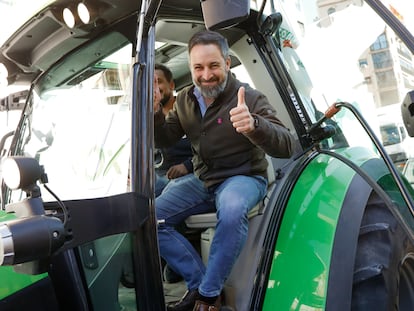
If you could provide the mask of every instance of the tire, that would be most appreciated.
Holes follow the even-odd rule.
[[[412,237],[408,235],[406,229],[399,218],[395,217],[391,210],[379,196],[373,192],[370,197],[364,213],[359,234],[353,278],[352,303],[352,310],[364,311],[371,310],[402,310],[414,310],[414,248]]]

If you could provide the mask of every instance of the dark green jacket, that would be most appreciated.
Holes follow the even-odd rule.
[[[216,184],[231,176],[238,175],[259,175],[267,177],[266,169],[268,164],[264,153],[274,157],[288,158],[292,155],[294,143],[293,137],[276,116],[276,112],[264,95],[237,80],[229,72],[227,86],[224,91],[207,109],[204,117],[202,117],[198,103],[193,93],[194,86],[187,87],[178,94],[174,107],[164,119],[162,112],[156,113],[154,121],[155,127],[155,143],[157,147],[170,145],[177,141],[185,134],[190,139],[193,151],[193,158],[194,172],[208,187]],[[258,127],[247,135],[237,133],[230,120],[229,110],[237,106],[237,93],[240,86],[245,86],[245,100],[251,114],[258,119]]]

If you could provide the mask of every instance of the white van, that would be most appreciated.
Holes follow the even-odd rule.
[[[385,107],[390,109],[378,111],[378,117],[381,136],[382,142],[387,152],[391,158],[394,163],[404,163],[408,159],[414,157],[414,138],[409,136],[405,127],[402,119],[399,104],[396,111],[391,109],[394,107]]]

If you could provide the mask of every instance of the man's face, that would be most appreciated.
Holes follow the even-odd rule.
[[[169,82],[167,80],[162,70],[157,69],[156,68],[155,73],[158,78],[157,80],[161,95],[161,104],[164,105],[169,101],[172,96],[173,98],[174,83],[173,81]]]
[[[209,98],[217,98],[220,93],[224,90],[227,80],[228,73],[230,68],[230,59],[224,59],[219,48],[214,44],[204,45],[200,44],[194,46],[191,50],[189,57],[190,59],[190,66],[193,82],[200,91],[203,96]]]

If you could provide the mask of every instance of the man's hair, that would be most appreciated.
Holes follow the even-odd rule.
[[[157,63],[156,65],[155,63],[155,70],[159,70],[163,71],[164,75],[168,82],[172,82],[173,80],[173,75],[170,69],[166,66],[162,64]]]
[[[192,49],[195,45],[204,45],[213,44],[217,46],[219,48],[224,59],[227,59],[229,56],[229,48],[228,44],[227,39],[217,32],[207,30],[203,30],[193,35],[189,41],[188,46],[188,51],[189,55]]]

